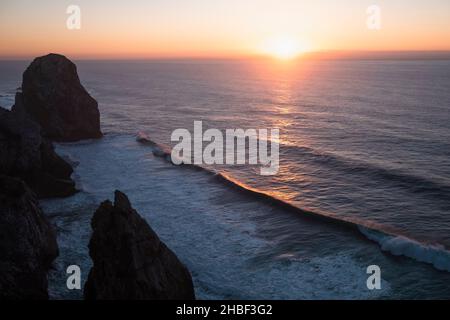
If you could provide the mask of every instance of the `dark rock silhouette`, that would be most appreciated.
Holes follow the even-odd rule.
[[[92,217],[92,226],[93,232],[89,247],[93,265],[84,289],[84,295],[87,300],[102,299],[140,300],[145,299],[151,300],[174,299],[195,299],[192,278],[187,268],[180,262],[176,256],[159,238],[146,222],[132,207],[126,195],[116,190],[114,206],[110,201],[103,202]]]
[[[0,299],[48,299],[47,286],[47,273],[52,262],[58,254],[58,250],[55,233],[38,206],[38,202],[33,192],[28,188],[24,182],[17,178],[0,175]]]
[[[43,135],[54,141],[76,141],[84,139],[103,137],[100,128],[100,116],[96,100],[91,97],[80,82],[75,64],[62,55],[50,54],[35,59],[26,70],[23,75],[22,92],[22,103],[12,107],[18,109],[22,108],[42,127]]]
[[[19,177],[25,181],[28,185],[40,198],[68,196],[76,192],[75,184],[70,177],[73,171],[71,166],[64,160],[55,153],[52,143],[41,136],[39,125],[30,119],[26,113],[20,111],[20,108],[10,111],[0,108],[0,174],[4,174],[10,176]],[[16,105],[20,106],[21,102],[21,96],[19,92],[16,97]]]

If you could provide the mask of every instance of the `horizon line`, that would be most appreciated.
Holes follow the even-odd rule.
[[[315,60],[412,60],[416,59],[421,60],[446,60],[450,59],[450,50],[325,50],[319,51],[304,52],[291,60],[306,60],[308,59]],[[196,60],[246,60],[250,59],[261,60],[278,60],[268,55],[259,54],[225,55],[188,55],[184,56],[180,55],[142,56],[122,56],[100,55],[72,55],[68,53],[49,52],[43,54],[16,56],[0,56],[0,61],[26,61],[53,53],[67,56],[74,60],[81,61],[148,61],[152,60],[156,61],[167,60],[165,61]]]

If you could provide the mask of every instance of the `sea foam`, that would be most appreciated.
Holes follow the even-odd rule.
[[[358,228],[367,238],[380,244],[382,250],[389,252],[394,255],[398,256],[402,255],[416,260],[422,262],[432,264],[436,269],[450,272],[450,251],[446,250],[445,247],[439,244],[425,244],[420,242],[403,236],[386,234],[382,232],[364,227],[360,226]]]

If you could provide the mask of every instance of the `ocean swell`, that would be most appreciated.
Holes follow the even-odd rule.
[[[446,250],[445,247],[439,244],[432,245],[424,244],[418,241],[386,231],[382,231],[383,228],[370,222],[344,218],[327,213],[315,212],[303,209],[263,191],[250,187],[231,177],[223,173],[210,170],[201,166],[190,164],[183,164],[182,167],[187,167],[205,172],[212,175],[217,181],[259,200],[286,210],[301,214],[306,217],[342,226],[352,230],[358,231],[364,235],[368,239],[376,242],[380,245],[382,250],[397,256],[401,255],[422,262],[431,264],[438,270],[450,272],[450,251]],[[162,158],[166,161],[173,164],[171,156],[171,151],[170,147],[154,142],[145,133],[139,132],[136,138],[137,141],[152,148],[152,153],[156,156]]]
[[[389,183],[410,191],[416,194],[423,194],[429,197],[446,201],[450,198],[450,185],[420,175],[416,173],[411,173],[405,172],[399,169],[391,168],[384,168],[372,163],[340,156],[335,154],[322,152],[305,146],[298,146],[286,145],[282,147],[289,153],[295,154],[302,158],[306,158],[310,161],[326,165],[332,168],[336,168],[349,174],[361,174],[369,176],[373,179],[381,180],[384,183]]]

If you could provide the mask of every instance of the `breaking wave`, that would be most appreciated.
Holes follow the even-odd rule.
[[[383,251],[386,251],[394,255],[398,256],[402,255],[416,260],[422,262],[432,264],[436,269],[450,272],[450,251],[446,250],[444,246],[437,244],[425,244],[403,236],[393,235],[387,234],[380,231],[359,226],[359,230],[369,239],[378,243]]]

